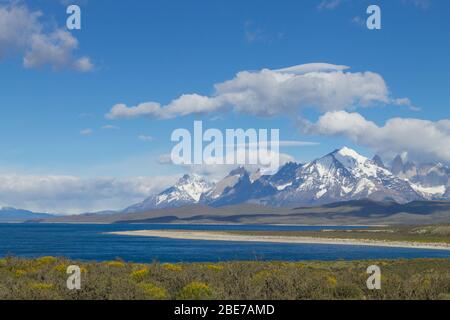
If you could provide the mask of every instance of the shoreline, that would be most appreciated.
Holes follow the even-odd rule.
[[[218,241],[243,242],[285,243],[294,244],[313,244],[336,245],[370,246],[383,247],[392,247],[418,249],[450,250],[450,244],[440,243],[428,243],[397,241],[387,241],[364,239],[346,239],[328,238],[304,237],[282,236],[255,236],[230,234],[225,232],[197,231],[151,230],[138,230],[134,231],[125,231],[107,232],[104,234],[109,234],[125,236],[136,236],[153,237],[174,239],[191,240]]]
[[[378,227],[388,227],[392,225],[386,224],[290,224],[286,223],[284,224],[270,223],[266,224],[256,223],[234,223],[230,222],[220,223],[216,222],[206,223],[205,222],[199,223],[167,222],[156,223],[152,222],[148,223],[144,222],[140,222],[136,223],[132,222],[121,223],[115,222],[107,222],[73,221],[37,221],[29,220],[31,221],[4,222],[0,222],[0,224],[78,224],[82,225],[86,224],[99,225],[97,224],[106,225],[122,224],[133,225],[179,225],[186,226],[184,225],[213,226],[271,226],[314,227],[347,227],[354,228],[361,227],[365,228]]]

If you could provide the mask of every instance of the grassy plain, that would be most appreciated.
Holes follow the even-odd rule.
[[[361,239],[385,241],[398,241],[424,243],[443,243],[450,244],[450,224],[438,224],[440,225],[417,226],[374,227],[357,229],[338,230],[304,231],[227,231],[227,233],[233,234],[258,236],[309,237],[319,238],[352,239]]]

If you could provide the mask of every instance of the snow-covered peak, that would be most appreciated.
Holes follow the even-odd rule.
[[[228,175],[229,177],[233,176],[237,176],[240,177],[249,174],[247,170],[243,167],[241,166],[231,171]]]
[[[377,176],[381,173],[385,175],[390,175],[389,171],[378,165],[373,161],[360,154],[354,150],[347,147],[343,147],[342,149],[338,150],[333,153],[335,159],[341,163],[344,167],[357,177],[365,176],[368,177],[373,177]]]
[[[178,181],[174,186],[174,189],[183,192],[189,196],[195,201],[199,201],[202,194],[210,190],[212,185],[200,176],[195,174],[189,175],[186,174],[181,178]]]
[[[357,152],[354,150],[347,147],[344,147],[339,150],[335,152],[335,156],[338,160],[344,164],[346,163],[344,162],[352,163],[356,162],[361,164],[366,162],[369,159],[361,155]]]
[[[410,183],[411,187],[417,192],[423,196],[427,199],[431,199],[443,197],[447,190],[445,185],[438,186],[432,187],[425,187],[418,184]]]

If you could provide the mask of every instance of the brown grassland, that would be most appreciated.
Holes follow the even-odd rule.
[[[348,239],[353,239],[358,240],[363,239],[385,241],[398,241],[424,243],[443,243],[450,244],[450,224],[438,224],[436,225],[413,226],[377,227],[372,227],[361,229],[333,230],[305,231],[228,231],[226,233],[242,235],[267,236],[283,236],[325,238]]]
[[[352,261],[248,262],[201,263],[171,264],[155,262],[147,264],[129,263],[120,260],[105,262],[93,262],[71,261],[65,258],[45,257],[30,259],[7,257],[0,260],[0,300],[61,299],[127,300],[156,299],[215,299],[222,300],[235,299],[239,300],[254,299],[399,299],[450,299],[450,259],[382,260]],[[382,273],[382,290],[367,290],[366,281],[369,276],[366,272],[367,267],[374,264],[380,266]],[[69,265],[78,265],[81,269],[81,290],[68,290],[66,284],[68,276],[66,270]]]

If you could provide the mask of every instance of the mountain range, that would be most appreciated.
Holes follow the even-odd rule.
[[[12,208],[0,208],[0,222],[43,221],[102,222],[155,219],[155,221],[169,221],[183,217],[187,219],[198,216],[200,221],[207,216],[209,221],[213,215],[228,216],[251,216],[253,220],[261,214],[290,214],[294,208],[307,208],[308,213],[314,211],[312,207],[319,208],[323,206],[338,205],[336,212],[345,211],[349,203],[355,200],[354,205],[366,208],[367,213],[371,212],[374,203],[387,203],[391,209],[396,204],[404,204],[435,200],[435,212],[443,212],[440,202],[450,201],[450,167],[440,163],[430,163],[420,164],[405,160],[400,156],[396,156],[388,165],[377,155],[370,159],[359,154],[350,148],[344,147],[308,163],[287,162],[274,175],[265,175],[259,170],[251,173],[242,167],[236,168],[221,180],[213,183],[198,175],[184,175],[171,187],[123,210],[98,212],[72,216],[54,215]],[[399,207],[404,213],[415,214],[415,206]],[[448,219],[447,213],[443,214],[439,213],[436,217],[430,216],[426,219]],[[298,222],[312,222],[302,217]],[[412,221],[410,216],[402,220]]]
[[[252,173],[241,167],[232,171],[223,179],[215,183],[208,182],[205,178],[197,175],[184,175],[176,184],[156,195],[151,196],[142,202],[126,208],[123,212],[128,213],[142,212],[155,209],[174,208],[197,204],[202,204],[212,207],[218,207],[243,204],[252,204],[275,207],[314,206],[338,202],[367,199],[375,201],[391,201],[402,204],[413,201],[434,200],[450,200],[450,168],[442,164],[417,164],[403,161],[399,155],[389,165],[385,165],[378,155],[371,159],[365,157],[350,148],[344,147],[305,164],[290,162],[283,165],[275,175],[265,175],[258,171]]]

